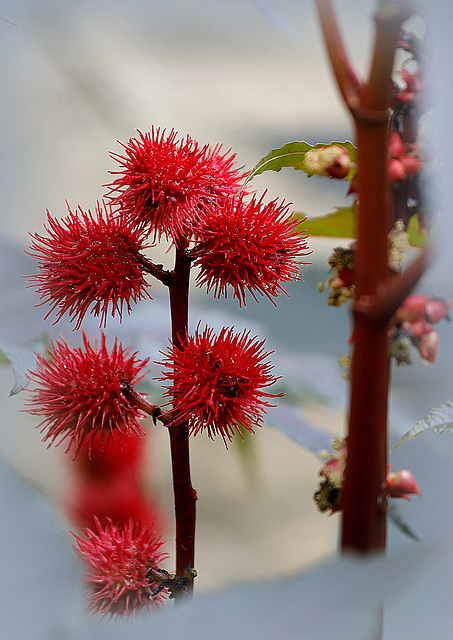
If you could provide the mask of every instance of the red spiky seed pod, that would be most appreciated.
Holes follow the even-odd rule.
[[[308,264],[301,259],[309,253],[306,241],[307,236],[298,232],[296,228],[301,221],[292,218],[287,204],[275,200],[268,203],[263,202],[264,195],[258,201],[254,196],[249,202],[245,201],[244,196],[238,196],[213,210],[203,218],[196,231],[197,242],[190,256],[200,271],[196,281],[199,286],[206,285],[208,290],[213,292],[216,297],[227,296],[229,287],[240,304],[245,303],[247,290],[256,301],[258,294],[266,296],[275,304],[272,298],[284,290],[281,284],[294,280],[301,280],[298,265]]]
[[[190,433],[195,435],[204,430],[211,439],[220,434],[226,444],[236,432],[240,434],[239,426],[252,433],[263,417],[266,407],[271,406],[265,399],[279,396],[262,391],[277,380],[270,373],[272,366],[264,360],[271,354],[263,350],[264,341],[259,342],[257,338],[251,338],[248,331],[235,335],[232,328],[223,328],[216,337],[212,329],[206,328],[201,332],[197,330],[193,336],[187,336],[185,345],[181,348],[172,345],[165,361],[161,363],[165,368],[163,380],[169,380],[172,384],[167,388],[166,395],[172,396],[176,423],[188,422]]]
[[[130,139],[127,144],[122,144],[124,155],[112,154],[112,158],[120,164],[120,170],[110,172],[118,177],[109,185],[109,196],[121,209],[122,213],[136,225],[145,227],[159,238],[163,235],[177,242],[180,237],[191,233],[192,226],[198,219],[201,211],[227,196],[231,196],[238,190],[243,178],[233,167],[235,156],[228,152],[222,155],[220,145],[213,149],[208,145],[201,147],[189,136],[180,141],[174,129],[168,135],[165,129],[154,128],[148,133],[138,132],[138,137]]]
[[[34,233],[29,253],[39,261],[40,273],[30,277],[32,285],[37,287],[42,299],[41,304],[50,303],[51,308],[46,317],[53,311],[57,311],[56,323],[67,312],[71,320],[76,322],[75,329],[79,329],[84,317],[89,312],[101,318],[101,326],[106,324],[106,319],[110,309],[112,317],[116,314],[121,318],[124,306],[130,313],[132,304],[150,296],[148,292],[149,284],[144,278],[139,253],[144,247],[144,235],[124,220],[113,215],[111,208],[97,204],[93,215],[90,211],[84,212],[80,207],[75,214],[68,207],[69,215],[60,221],[48,214],[47,238]]]
[[[104,527],[96,518],[94,530],[86,528],[82,536],[75,536],[77,543],[73,548],[85,565],[87,570],[85,580],[88,588],[86,597],[88,606],[92,613],[104,615],[119,616],[137,613],[142,609],[150,610],[154,606],[161,606],[166,596],[164,589],[153,596],[156,584],[149,579],[150,570],[157,570],[159,566],[168,556],[161,551],[163,541],[154,533],[153,529],[131,521],[121,526],[116,525],[110,519]]]
[[[92,348],[83,332],[83,348],[71,348],[64,340],[53,342],[48,352],[48,358],[38,354],[38,368],[28,375],[38,386],[30,391],[31,396],[28,401],[28,412],[33,415],[44,416],[43,422],[39,425],[44,436],[42,441],[58,445],[64,440],[68,441],[67,451],[73,447],[76,454],[83,445],[89,449],[97,436],[99,446],[105,445],[111,440],[123,442],[130,433],[145,435],[138,419],[144,415],[129,397],[129,391],[145,374],[139,375],[148,362],[136,359],[136,354],[130,355],[130,349],[124,349],[116,340],[110,353],[107,349],[105,336],[102,332],[101,345]]]

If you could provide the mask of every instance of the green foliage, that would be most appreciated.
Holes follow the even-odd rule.
[[[313,146],[303,141],[295,141],[286,144],[280,148],[272,150],[258,162],[248,175],[244,182],[244,186],[250,182],[255,176],[270,170],[278,172],[285,167],[291,167],[297,170],[303,171],[310,177],[315,174],[305,165],[305,157],[308,152],[317,149],[322,149],[334,146],[340,146],[346,149],[350,159],[353,164],[346,179],[348,181],[352,179],[355,173],[356,149],[350,141],[340,142],[332,142],[328,144],[320,143]]]
[[[299,226],[311,236],[328,236],[353,238],[356,237],[356,207],[355,202],[349,206],[336,208],[334,212],[326,215],[313,218],[308,218]],[[294,216],[302,219],[305,217],[300,213],[295,213]]]
[[[420,229],[419,221],[417,216],[412,216],[409,221],[407,228],[407,231],[410,245],[414,247],[423,247],[427,245],[429,239],[429,235],[427,229]]]
[[[439,407],[434,409],[424,418],[416,422],[413,426],[400,440],[393,448],[392,452],[401,445],[410,440],[427,431],[433,431],[437,436],[448,431],[453,431],[453,401],[449,401]]]
[[[309,218],[304,221],[304,214],[299,212],[293,213],[294,217],[301,219],[300,231],[304,231],[311,236],[354,238],[356,237],[357,204],[355,200],[350,206],[335,208],[335,212],[313,218]],[[408,239],[411,246],[419,248],[423,247],[427,244],[429,237],[428,233],[425,228],[420,230],[417,216],[413,216],[409,221],[407,229]]]

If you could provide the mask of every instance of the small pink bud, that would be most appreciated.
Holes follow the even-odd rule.
[[[411,155],[405,155],[401,156],[400,160],[404,168],[406,175],[410,178],[414,178],[420,170],[421,162],[419,158]]]
[[[427,362],[432,364],[435,362],[437,350],[439,345],[440,338],[436,331],[433,331],[426,333],[420,337],[417,341],[417,346],[420,354],[423,359]]]
[[[403,164],[400,160],[392,157],[389,161],[389,168],[388,166],[389,174],[389,179],[391,183],[395,182],[399,182],[403,180],[406,176],[406,172]]]
[[[425,311],[426,315],[430,322],[435,323],[445,318],[449,319],[448,316],[448,312],[450,308],[453,304],[453,300],[447,301],[443,299],[428,299],[426,303],[426,307]]]
[[[411,332],[411,333],[414,338],[418,338],[433,331],[433,327],[431,323],[424,319],[423,319],[412,322],[404,322],[401,324],[402,328],[406,330]]]
[[[394,131],[390,136],[389,141],[389,154],[391,158],[398,158],[405,154],[405,149],[401,137],[398,132]]]
[[[348,153],[346,149],[342,148],[342,153],[336,157],[334,161],[326,167],[326,173],[332,178],[341,179],[345,179],[350,171],[351,165],[351,161],[349,157]]]
[[[396,319],[398,323],[407,322],[412,323],[424,319],[426,311],[426,305],[429,297],[425,294],[419,294],[417,295],[411,295],[407,297],[399,308],[396,313]]]
[[[417,68],[414,72],[410,72],[406,66],[401,72],[401,77],[406,84],[406,91],[410,91],[414,93],[419,93],[421,90],[421,84],[418,78],[419,69]]]
[[[409,494],[413,494],[421,497],[421,493],[418,487],[412,472],[406,469],[404,469],[396,473],[392,473],[388,472],[386,477],[387,485],[387,492],[390,497],[397,498],[402,498],[410,501]]]

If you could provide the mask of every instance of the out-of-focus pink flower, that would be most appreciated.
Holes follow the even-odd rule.
[[[165,130],[153,127],[150,133],[138,132],[138,138],[131,138],[127,144],[123,144],[124,155],[112,154],[112,158],[116,160],[120,166],[120,170],[111,173],[118,176],[110,185],[109,196],[114,204],[119,206],[123,215],[132,221],[135,225],[146,228],[158,237],[163,235],[176,241],[183,235],[190,234],[192,227],[203,210],[211,207],[219,201],[236,193],[244,176],[232,168],[236,157],[228,152],[222,155],[220,145],[213,149],[207,145],[200,147],[197,142],[188,136],[182,140],[178,140],[176,131],[172,130],[168,135]]]
[[[63,339],[52,344],[52,348],[48,350],[48,359],[38,354],[38,368],[28,376],[39,385],[30,391],[31,397],[28,401],[29,413],[45,417],[40,426],[44,435],[43,440],[58,445],[64,440],[70,441],[67,450],[74,446],[76,455],[82,446],[87,446],[90,452],[90,444],[98,436],[102,444],[117,439],[121,444],[130,433],[145,435],[138,419],[144,414],[129,398],[129,389],[146,374],[139,375],[148,362],[135,359],[136,354],[130,355],[130,349],[125,349],[115,341],[112,351],[108,354],[104,333],[99,348],[96,341],[94,350],[90,345],[84,332],[83,337],[84,348],[71,349]]]
[[[182,348],[173,345],[166,359],[162,364],[166,367],[164,380],[169,380],[173,383],[164,394],[172,397],[176,415],[175,422],[188,422],[191,435],[205,430],[211,439],[220,433],[226,445],[236,431],[240,434],[239,425],[252,433],[262,419],[266,407],[271,406],[265,399],[277,396],[264,392],[264,388],[274,383],[277,379],[271,375],[272,365],[264,360],[271,354],[265,352],[263,348],[264,341],[260,342],[246,331],[241,334],[234,334],[233,329],[223,328],[216,337],[212,329],[206,328],[201,333],[197,330],[193,336],[187,336],[186,343]]]
[[[136,613],[144,608],[149,609],[155,605],[160,606],[165,598],[165,590],[152,597],[156,584],[148,578],[150,570],[157,570],[159,566],[168,556],[161,551],[163,541],[154,533],[153,529],[131,521],[121,526],[116,525],[110,520],[105,527],[96,519],[95,530],[86,528],[82,536],[75,536],[77,542],[74,549],[86,566],[87,572],[84,580],[88,586],[87,601],[90,611],[103,615],[122,616]]]
[[[57,309],[57,322],[66,312],[76,323],[75,329],[79,328],[86,313],[90,311],[101,318],[101,325],[105,325],[109,309],[113,317],[117,313],[121,318],[124,305],[130,313],[131,304],[150,296],[147,289],[149,285],[143,276],[143,271],[138,256],[139,251],[144,248],[144,236],[123,219],[115,217],[108,206],[104,212],[102,206],[97,204],[94,215],[79,208],[75,214],[68,207],[69,215],[60,221],[48,214],[48,237],[34,234],[29,254],[38,259],[40,273],[30,277],[33,286],[37,286],[43,300],[42,304],[49,302],[51,306],[49,313]]]

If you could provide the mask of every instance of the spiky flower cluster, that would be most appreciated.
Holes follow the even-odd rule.
[[[89,343],[84,332],[83,337],[84,348],[71,348],[63,339],[52,344],[52,348],[48,350],[48,358],[38,354],[38,369],[29,376],[38,386],[30,391],[29,412],[34,415],[45,416],[40,426],[44,435],[43,440],[58,444],[65,440],[69,441],[68,450],[73,446],[76,454],[82,445],[90,446],[97,434],[102,442],[117,439],[121,444],[130,432],[145,435],[138,419],[143,415],[141,411],[128,397],[133,385],[145,374],[139,375],[148,362],[136,359],[136,354],[130,355],[130,349],[124,349],[116,340],[110,354],[107,349],[105,336],[103,333],[100,347],[96,342],[94,349]]]
[[[307,252],[306,237],[297,232],[298,221],[292,218],[288,206],[275,200],[265,204],[263,195],[258,201],[254,196],[249,202],[245,201],[244,196],[239,196],[225,203],[209,215],[204,217],[196,232],[197,242],[195,247],[191,252],[191,257],[200,270],[196,283],[200,285],[206,284],[208,291],[213,290],[215,296],[227,295],[228,286],[232,288],[234,298],[238,299],[240,304],[245,302],[245,295],[248,290],[256,301],[256,293],[267,296],[270,300],[284,290],[280,283],[301,279],[298,270],[298,264],[305,264],[301,259]]]
[[[165,130],[152,128],[150,133],[138,132],[138,138],[131,138],[124,147],[124,155],[112,154],[122,169],[111,173],[118,176],[109,187],[113,202],[119,206],[123,215],[130,219],[137,225],[147,227],[159,237],[163,235],[176,241],[183,235],[190,233],[192,227],[199,219],[200,213],[235,193],[239,188],[242,176],[232,168],[235,156],[229,153],[222,155],[220,145],[212,149],[207,145],[201,147],[189,136],[178,142],[177,133],[174,129],[167,136]]]
[[[85,529],[83,536],[75,536],[77,543],[74,548],[85,564],[87,569],[85,580],[88,586],[87,597],[88,606],[93,613],[116,616],[135,614],[141,610],[161,605],[165,599],[164,589],[153,596],[156,585],[148,576],[153,570],[157,570],[162,561],[169,557],[160,551],[162,542],[152,529],[131,521],[120,527],[109,520],[105,527],[96,519],[96,530]]]
[[[131,304],[149,296],[147,289],[149,285],[143,277],[143,269],[138,256],[144,245],[144,233],[112,214],[111,208],[97,204],[94,215],[79,208],[75,214],[68,207],[69,215],[60,221],[48,214],[48,238],[35,233],[29,253],[38,260],[41,272],[31,278],[32,284],[38,287],[43,303],[50,302],[51,308],[48,314],[58,309],[56,322],[66,313],[76,322],[76,330],[80,327],[83,319],[88,311],[101,318],[101,324],[105,325],[109,308],[113,317],[117,313],[121,318],[124,305],[129,313]]]
[[[206,328],[201,332],[197,330],[193,336],[187,336],[187,341],[182,349],[173,345],[168,354],[167,360],[162,363],[166,368],[164,380],[171,380],[172,386],[168,388],[166,395],[172,396],[176,422],[188,421],[190,432],[195,435],[201,431],[205,431],[211,439],[220,433],[226,445],[236,431],[240,433],[239,425],[252,433],[261,420],[266,407],[270,406],[264,398],[278,397],[262,390],[277,380],[270,373],[272,366],[264,360],[271,354],[265,352],[263,348],[264,341],[260,342],[246,331],[240,334],[234,334],[232,328],[223,328],[216,337],[212,329]]]

